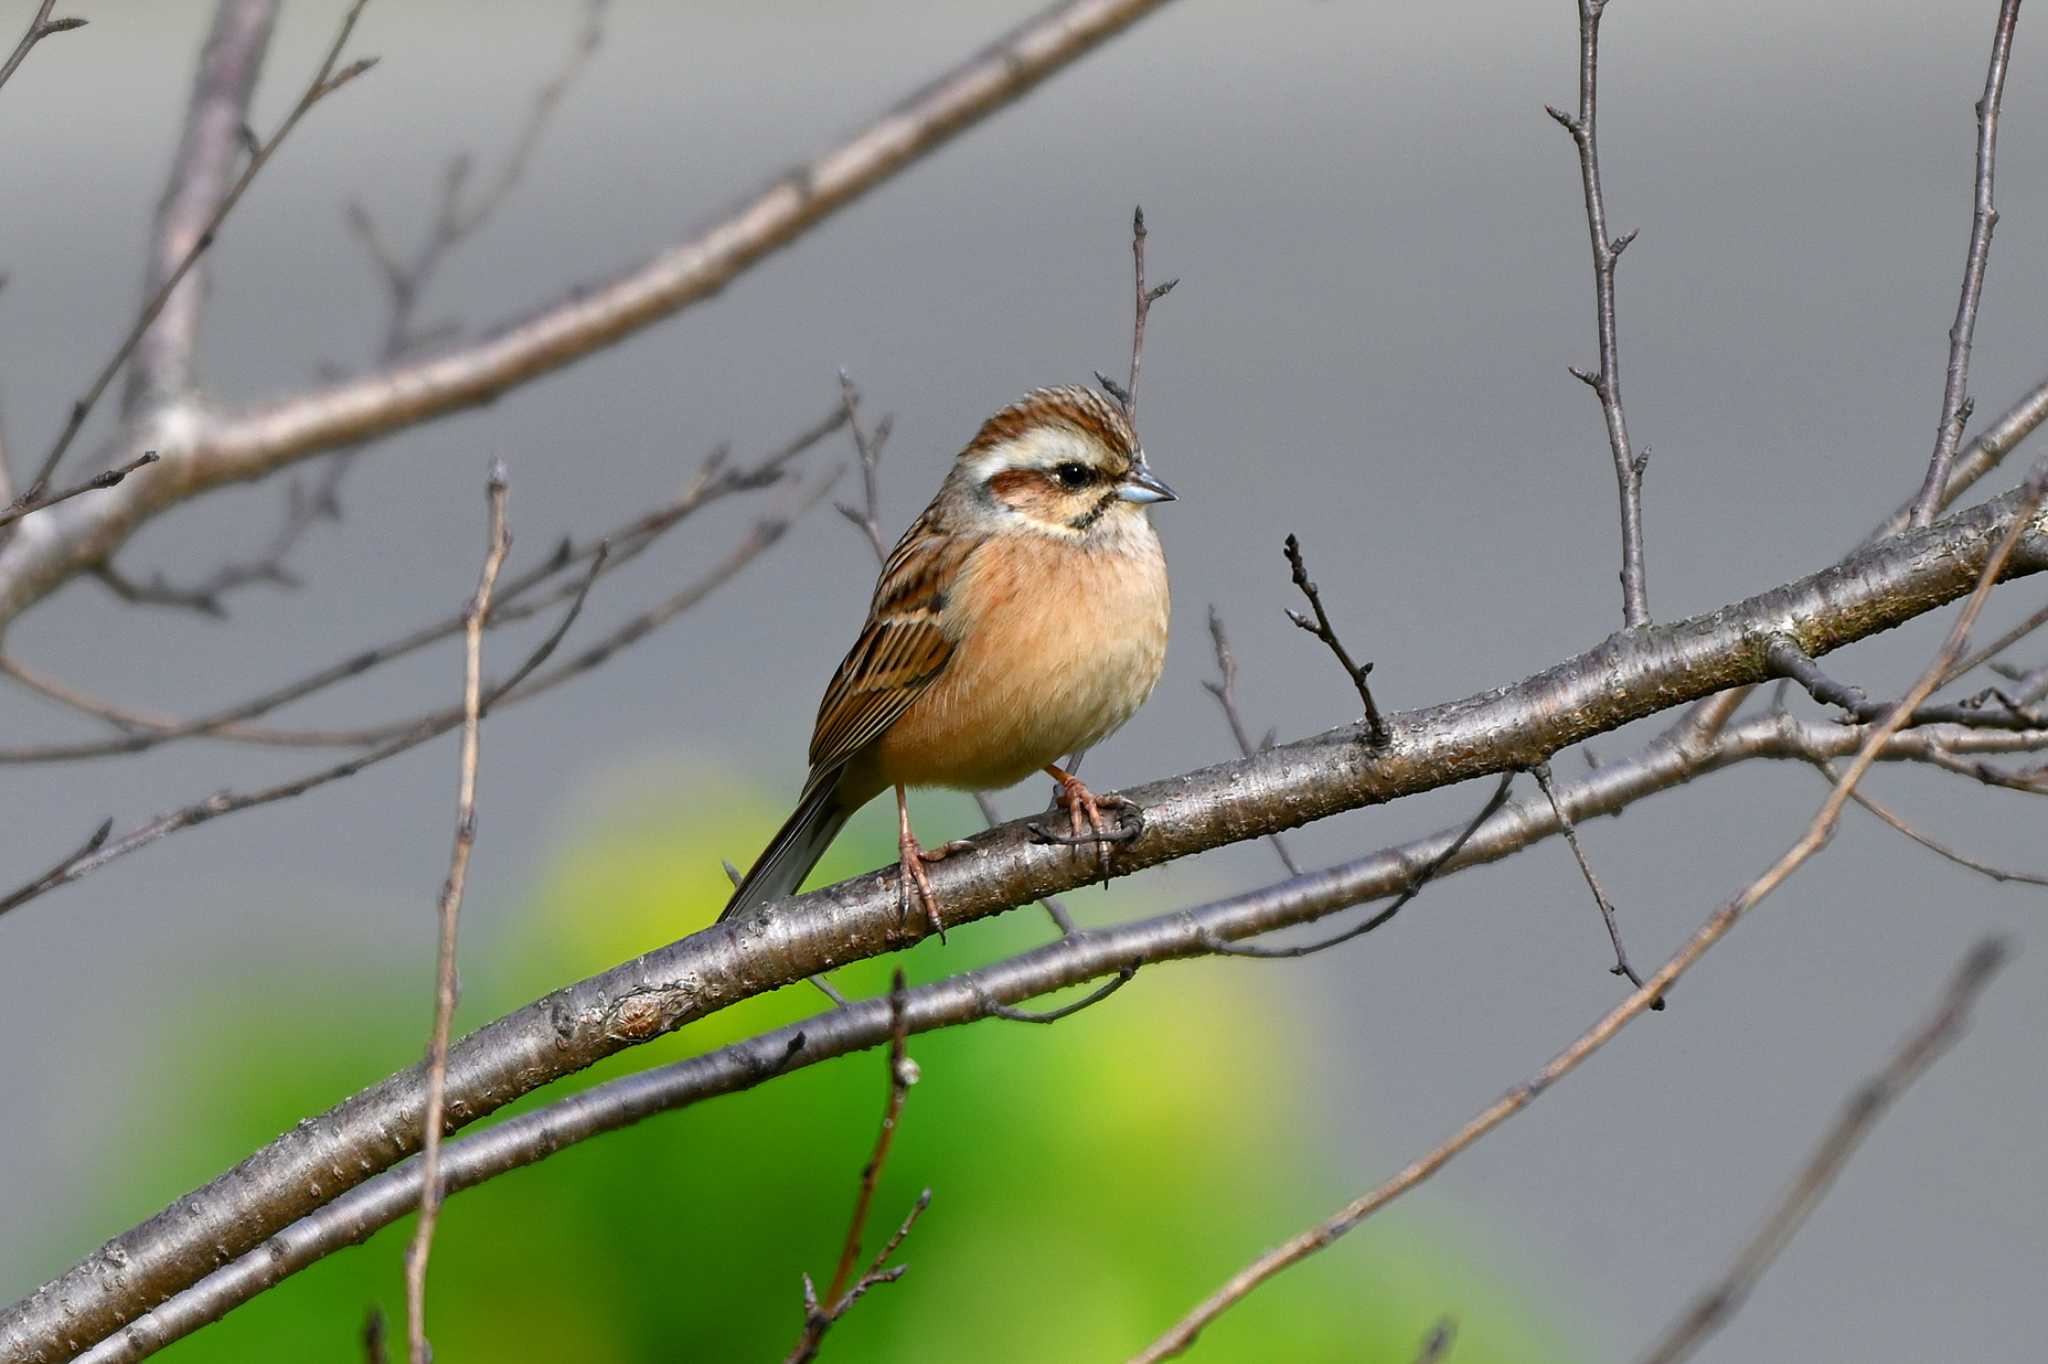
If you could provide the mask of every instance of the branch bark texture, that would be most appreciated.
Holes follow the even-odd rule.
[[[1971,590],[1999,538],[2034,504],[2015,492],[1925,529],[1875,544],[1812,576],[1690,620],[1627,631],[1522,682],[1443,705],[1387,716],[1388,743],[1375,749],[1355,724],[1127,792],[1148,813],[1144,835],[1115,854],[1121,874],[1359,807],[1538,762],[1564,746],[1724,689],[1768,680],[1767,641],[1784,632],[1814,657],[1914,618]],[[467,1037],[450,1051],[448,1124],[461,1127],[554,1079],[736,1002],[844,963],[916,943],[928,926],[900,917],[893,873],[870,873],[705,931],[545,997]],[[0,1317],[0,1353],[21,1360],[66,1359],[417,1148],[424,1098],[423,1072],[413,1066],[291,1130],[220,1178],[122,1236]],[[951,858],[932,869],[949,924],[971,921],[1097,878],[1091,852],[1039,844],[1015,823],[974,839],[977,855]],[[1314,916],[1317,903],[1355,903],[1312,876],[1264,895],[1258,931]],[[2048,528],[2034,511],[2005,569],[2007,577],[2048,568]]]

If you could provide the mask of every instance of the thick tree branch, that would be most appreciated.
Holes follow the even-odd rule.
[[[91,515],[53,514],[47,533],[0,551],[0,626],[71,577],[104,560],[145,521],[178,501],[224,483],[256,478],[321,451],[365,442],[484,402],[618,341],[707,297],[838,210],[1158,8],[1165,0],[1070,0],[1038,16],[923,88],[844,143],[787,173],[710,229],[610,282],[584,291],[459,349],[248,412],[219,416],[197,413],[156,443],[170,468],[93,502]]]
[[[1949,334],[1950,344],[1937,437],[1924,482],[1910,514],[1910,526],[1927,526],[1938,512],[1970,406],[1967,391],[1968,366],[1992,235],[1999,217],[1993,201],[1994,169],[1999,112],[2021,0],[2001,0],[1983,92],[1976,106],[1977,132],[1972,223],[1957,311]]]
[[[1195,908],[1088,932],[911,992],[906,1010],[912,1033],[1015,1015],[1018,1002],[1106,977],[1085,1005],[1135,975],[1140,964],[1213,954],[1224,943],[1412,889],[1422,868],[1455,870],[1505,858],[1561,830],[1547,802],[1510,806],[1476,830],[1458,826],[1309,876]],[[868,999],[697,1057],[613,1080],[454,1141],[444,1148],[444,1192],[453,1193],[645,1118],[768,1082],[781,1074],[885,1043],[893,1033],[892,1013]],[[81,1358],[90,1364],[136,1361],[208,1323],[289,1276],[410,1213],[418,1205],[419,1171],[416,1160],[363,1183],[137,1320]],[[1781,713],[1746,721],[1703,745],[1657,740],[1638,758],[1609,763],[1577,783],[1559,783],[1559,803],[1577,820],[1618,813],[1637,801],[1721,768],[1756,759],[1812,762],[1855,752],[1868,736],[1862,729],[1799,720]],[[1886,761],[1922,761],[1938,739],[1983,752],[2019,752],[2024,735],[1929,730],[1894,735],[1879,752]],[[2030,736],[2033,749],[2048,746],[2046,732]]]
[[[1354,725],[1125,793],[1146,809],[1146,828],[1119,859],[1130,870],[1470,778],[1525,767],[1576,741],[1714,692],[1767,679],[1764,640],[1784,631],[1815,656],[1911,619],[1969,591],[2002,542],[2011,546],[2006,575],[2048,568],[2048,538],[2030,489],[1999,498],[1929,528],[1876,544],[1817,574],[1698,618],[1615,635],[1585,653],[1515,685],[1437,707],[1387,717],[1389,744],[1374,750]],[[752,995],[919,940],[929,926],[898,916],[893,873],[882,871],[775,904],[561,990],[474,1033],[450,1050],[450,1118],[469,1123],[542,1084]],[[46,1360],[87,1346],[299,1217],[349,1184],[412,1154],[424,1097],[417,1067],[389,1078],[281,1137],[224,1176],[119,1238],[0,1317],[0,1351]],[[1094,860],[1039,843],[1015,823],[974,839],[978,855],[949,858],[932,869],[948,924],[963,923],[1096,879]],[[1311,918],[1319,906],[1357,902],[1349,876],[1293,880],[1256,903],[1259,913],[1232,938]],[[1201,950],[1202,927],[1188,923],[1182,955]],[[1131,965],[1125,953],[1096,975]],[[1067,952],[1082,933],[1047,949]]]
[[[2007,943],[1993,937],[1978,944],[1957,969],[1935,1012],[1914,1031],[1882,1070],[1854,1092],[1794,1183],[1723,1277],[1643,1355],[1643,1364],[1675,1364],[1687,1358],[1741,1306],[1754,1286],[1824,1196],[1870,1130],[1904,1091],[1962,1036],[1978,996],[2012,954]]]
[[[1451,1135],[1389,1179],[1246,1266],[1133,1359],[1131,1364],[1155,1364],[1186,1352],[1204,1328],[1275,1275],[1322,1250],[1416,1186],[1570,1074],[1667,992],[1669,987],[1828,842],[1850,797],[1885,745],[1963,653],[1977,617],[2026,531],[2016,520],[1988,554],[1973,589],[1934,658],[1885,721],[1874,726],[1832,792],[1790,847],[1763,873],[1708,918],[1678,952],[1646,982],[1526,1080],[1500,1096]],[[2033,470],[2020,494],[2022,514],[2031,518],[2048,494],[2048,460]]]

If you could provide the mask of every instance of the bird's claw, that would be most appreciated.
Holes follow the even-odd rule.
[[[908,918],[913,899],[920,905],[929,924],[943,945],[946,941],[945,927],[939,912],[937,898],[925,868],[926,863],[939,861],[960,848],[958,843],[950,843],[931,850],[924,849],[906,831],[899,840],[901,901],[900,918]]]
[[[1053,808],[1066,810],[1070,829],[1064,834],[1056,833],[1034,822],[1029,827],[1040,842],[1070,846],[1093,845],[1097,850],[1099,864],[1105,882],[1109,879],[1114,846],[1134,841],[1143,834],[1144,824],[1142,808],[1117,794],[1095,795],[1077,778],[1069,776],[1056,784]],[[1131,816],[1129,823],[1119,818],[1113,826],[1105,822],[1103,812],[1107,808]]]

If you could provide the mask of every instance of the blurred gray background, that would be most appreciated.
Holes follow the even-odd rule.
[[[185,713],[290,677],[454,607],[474,585],[486,460],[507,460],[523,553],[608,526],[670,492],[715,441],[759,451],[828,410],[842,365],[896,422],[883,491],[893,535],[985,412],[1026,389],[1125,362],[1131,204],[1147,208],[1154,275],[1184,280],[1154,314],[1142,400],[1147,448],[1184,499],[1156,516],[1174,569],[1176,645],[1153,703],[1088,763],[1097,784],[1125,785],[1227,757],[1203,615],[1216,602],[1234,631],[1248,722],[1292,738],[1355,717],[1355,700],[1329,659],[1287,623],[1282,535],[1300,533],[1341,628],[1392,708],[1434,703],[1515,679],[1593,644],[1619,623],[1613,479],[1594,400],[1564,369],[1595,361],[1585,225],[1572,146],[1541,108],[1575,99],[1575,13],[1566,0],[1431,5],[1183,0],[749,273],[719,298],[495,405],[375,447],[345,492],[349,518],[303,547],[303,591],[243,593],[226,623],[121,607],[79,581],[9,631],[9,654],[132,705]],[[1508,1277],[1545,1297],[1595,1358],[1625,1358],[1682,1307],[1750,1231],[1851,1087],[1886,1055],[1975,936],[2006,929],[2028,949],[1990,993],[1975,1033],[1899,1107],[1713,1352],[1718,1359],[2037,1358],[2048,1275],[2040,1037],[2048,1015],[2041,892],[1972,878],[1852,810],[1836,843],[1605,1054],[1411,1198],[1485,1230]],[[1646,497],[1652,611],[1671,620],[1818,568],[1917,486],[1931,441],[1968,220],[1972,119],[1996,5],[1625,1],[1606,20],[1602,143],[1614,227],[1643,229],[1620,274],[1626,394],[1634,437],[1653,450]],[[174,837],[0,922],[0,1228],[0,1294],[13,1298],[110,1232],[63,1215],[94,1189],[111,1095],[178,1067],[155,1043],[195,1001],[190,973],[226,959],[287,976],[316,1013],[336,958],[415,975],[423,1024],[454,777],[447,739],[347,783]],[[488,324],[643,257],[1030,12],[1023,3],[624,3],[507,209],[446,270],[425,313]],[[852,634],[872,576],[866,546],[826,509],[704,606],[598,672],[489,726],[482,833],[465,918],[465,971],[488,971],[494,930],[554,854],[642,790],[724,769],[793,793],[815,695]],[[252,401],[369,357],[383,302],[340,211],[354,197],[410,242],[450,152],[498,153],[581,21],[570,4],[373,4],[354,47],[383,63],[309,117],[222,235],[203,350],[210,395]],[[1432,887],[1391,931],[1303,963],[1238,963],[1282,1009],[1311,1011],[1320,1051],[1288,1060],[1327,1105],[1317,1157],[1365,1188],[1543,1061],[1618,997],[1595,912],[1561,842]],[[134,309],[149,215],[176,137],[208,6],[77,4],[92,26],[47,42],[0,95],[1,402],[18,463],[39,451]],[[1806,769],[1752,765],[1654,799],[1585,835],[1646,969],[1783,848],[1824,789]],[[1970,387],[1989,418],[2048,367],[2048,101],[2040,36],[2022,24],[2004,113],[1997,234]],[[6,770],[0,881],[26,879],[111,813],[121,828],[222,786],[244,787],[315,766],[320,756],[191,743],[131,760]],[[2041,867],[2041,808],[2011,794],[1881,770],[1870,788],[1982,856]],[[197,572],[269,535],[283,497],[275,484],[236,490],[165,516],[122,554],[126,569]],[[755,512],[738,503],[684,531],[592,599],[590,636],[722,553]],[[1477,786],[1339,818],[1295,837],[1317,865],[1455,821],[1484,799]],[[453,643],[285,717],[375,720],[451,699],[460,667]],[[297,4],[281,20],[253,122],[273,128],[329,41],[340,4]],[[1150,873],[1143,904],[1167,906],[1272,878],[1270,850],[1250,845]],[[1938,638],[1940,620],[1855,650],[1830,665],[1882,695],[1904,684]],[[0,691],[0,743],[90,732],[54,706]],[[970,831],[964,802],[926,797],[926,841]],[[2041,585],[2007,588],[1989,628],[2039,604]],[[1272,1240],[1327,1209],[1271,1208]]]

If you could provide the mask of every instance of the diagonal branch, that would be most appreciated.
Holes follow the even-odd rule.
[[[1936,655],[1888,718],[1873,728],[1829,796],[1788,850],[1744,889],[1714,912],[1672,958],[1640,987],[1528,1079],[1506,1092],[1446,1139],[1381,1184],[1252,1262],[1132,1359],[1132,1364],[1155,1364],[1186,1352],[1206,1326],[1277,1274],[1325,1248],[1434,1173],[1571,1073],[1641,1014],[1741,920],[1827,844],[1850,797],[1885,745],[1966,649],[1970,630],[2025,532],[2016,522],[1988,555],[1974,587]],[[2048,459],[2031,473],[2020,494],[2029,517],[2048,495]]]
[[[1999,216],[1992,200],[1998,118],[2021,0],[2001,0],[1982,96],[1976,105],[1977,133],[1972,222],[1957,312],[1949,333],[1950,344],[1937,437],[1922,488],[1913,505],[1908,524],[1917,528],[1929,524],[1937,513],[1969,412],[1967,378],[1977,312],[1982,292],[1992,235]]]
[[[1988,564],[2015,575],[2048,569],[2048,534],[2029,491],[2005,495],[1925,529],[1878,543],[1817,574],[1694,619],[1625,632],[1518,684],[1443,705],[1388,717],[1389,744],[1372,750],[1356,724],[1125,793],[1147,810],[1144,835],[1126,846],[1119,863],[1132,871],[1339,812],[1538,762],[1561,748],[1681,703],[1768,678],[1761,641],[1781,629],[1817,656],[1920,615],[1971,590]],[[880,871],[768,906],[561,990],[481,1029],[450,1049],[450,1110],[473,1122],[543,1084],[741,1000],[847,962],[912,944],[930,930],[921,918],[899,919],[892,872]],[[219,1179],[130,1231],[0,1316],[0,1350],[33,1359],[89,1345],[341,1192],[411,1153],[423,1099],[417,1069],[396,1074],[279,1138]],[[974,852],[935,865],[932,875],[949,927],[1093,880],[1100,872],[1010,824],[973,839]],[[1355,866],[1329,878],[1300,878],[1251,903],[1232,937],[1273,929],[1358,900]],[[1080,933],[1051,945],[1064,962],[1088,959]],[[1166,938],[1198,953],[1202,926],[1183,922]],[[1120,953],[1092,978],[1148,957],[1119,942]]]
[[[1547,805],[1510,806],[1477,830],[1454,828],[1297,880],[1191,909],[1088,932],[910,992],[907,1010],[912,1033],[1019,1015],[1016,1003],[1103,977],[1103,987],[1071,1007],[1025,1018],[1042,1021],[1097,1001],[1147,963],[1203,956],[1221,944],[1414,888],[1418,866],[1457,869],[1499,860],[1560,831]],[[445,1148],[443,1190],[452,1194],[651,1116],[762,1084],[795,1070],[886,1043],[895,1028],[890,1012],[868,999],[687,1060],[611,1080],[454,1141]],[[82,1358],[81,1364],[131,1364],[221,1316],[300,1270],[409,1214],[418,1205],[419,1174],[416,1161],[375,1177],[286,1228],[256,1249],[141,1317]],[[1709,746],[1683,748],[1660,739],[1634,759],[1608,763],[1581,781],[1558,786],[1559,803],[1578,820],[1619,813],[1632,803],[1706,773],[1756,758],[1812,762],[1856,751],[1865,737],[1859,730],[1777,715],[1752,720],[1721,733]],[[1895,762],[1925,758],[1932,731],[1894,735],[1879,755]],[[1955,742],[1984,751],[2013,751],[2021,736],[1971,731],[1954,735]],[[2045,733],[2032,737],[2035,748],[2048,744]]]
[[[1069,0],[1044,12],[929,83],[846,141],[790,171],[700,235],[670,247],[646,263],[596,288],[583,289],[521,321],[500,326],[470,345],[238,415],[195,416],[195,428],[180,448],[162,451],[179,465],[179,478],[156,478],[118,499],[94,499],[94,515],[65,518],[57,532],[0,552],[0,624],[78,573],[104,560],[143,523],[172,504],[224,483],[256,478],[321,451],[362,443],[490,401],[522,383],[563,367],[714,294],[752,266],[1162,5],[1166,0]]]
[[[1679,1364],[1733,1315],[1821,1199],[1877,1121],[1916,1079],[1961,1037],[1979,995],[2012,954],[2009,945],[1995,937],[1979,942],[1957,969],[1934,1013],[1904,1042],[1884,1068],[1853,1093],[1792,1186],[1720,1280],[1643,1355],[1643,1364]]]

